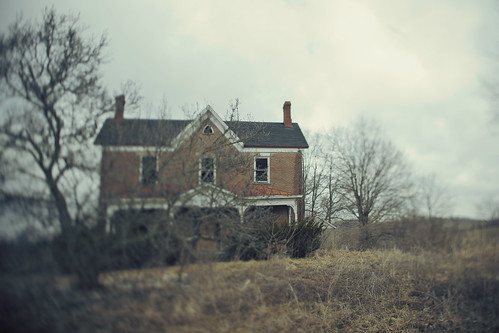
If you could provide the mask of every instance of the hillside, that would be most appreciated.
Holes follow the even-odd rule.
[[[230,262],[192,265],[184,268],[175,267],[105,273],[99,277],[105,288],[99,292],[59,291],[55,288],[50,294],[45,285],[37,289],[35,283],[24,289],[12,285],[10,289],[29,293],[36,301],[31,303],[11,304],[11,308],[18,306],[20,312],[15,321],[20,329],[34,318],[52,323],[52,331],[98,332],[327,332],[432,331],[493,332],[499,330],[499,248],[497,244],[499,226],[479,226],[459,229],[419,223],[420,237],[434,238],[436,242],[432,245],[422,240],[419,246],[408,247],[410,240],[405,232],[383,238],[380,233],[378,239],[390,239],[391,248],[384,249],[380,241],[371,248],[363,251],[348,250],[329,239],[314,257],[305,259],[274,258],[268,261]],[[18,284],[20,280],[4,279],[3,283]],[[21,301],[10,295],[10,301]]]

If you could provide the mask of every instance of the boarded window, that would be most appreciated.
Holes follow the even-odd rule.
[[[214,158],[209,157],[205,157],[201,159],[201,168],[200,177],[202,182],[207,183],[214,183],[215,179],[215,162]]]
[[[267,158],[255,158],[255,174],[254,178],[255,182],[269,182],[269,159]]]
[[[142,157],[142,165],[141,176],[142,184],[147,186],[148,185],[152,185],[156,183],[158,179],[157,162],[157,158],[154,156],[144,156],[146,157]]]

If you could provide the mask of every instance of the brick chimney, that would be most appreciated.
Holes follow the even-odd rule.
[[[114,120],[120,120],[124,119],[124,113],[125,99],[125,95],[120,95],[115,97],[115,104],[116,108]]]
[[[285,127],[293,127],[291,117],[291,103],[290,101],[286,101],[283,106],[283,122]]]

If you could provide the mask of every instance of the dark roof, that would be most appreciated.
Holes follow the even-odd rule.
[[[189,120],[164,120],[142,119],[125,119],[119,120],[111,119],[107,119],[97,136],[94,144],[108,146],[169,146],[171,142],[191,121]],[[290,148],[308,148],[308,144],[298,124],[293,122],[293,127],[285,127],[283,123],[269,122],[245,122],[241,121],[235,122],[227,121],[226,124],[241,140],[245,147]]]
[[[308,148],[308,144],[298,124],[293,122],[293,127],[285,127],[283,123],[271,122],[245,122],[241,121],[237,122],[231,122],[227,121],[226,123],[231,130],[243,141],[245,147],[264,147],[287,148]]]
[[[125,119],[119,120],[111,119],[107,119],[97,136],[94,144],[109,146],[169,146],[171,142],[191,121],[189,120],[165,120],[143,119]]]

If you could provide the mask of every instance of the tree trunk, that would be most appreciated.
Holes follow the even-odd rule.
[[[368,250],[371,246],[371,238],[368,227],[367,225],[359,225],[359,234],[358,232],[359,238],[359,250],[362,251]]]
[[[361,226],[365,226],[369,224],[369,213],[366,213],[359,209],[359,215],[358,219],[361,225]]]
[[[62,234],[66,235],[69,233],[72,226],[72,219],[70,214],[68,208],[66,200],[64,196],[59,189],[56,182],[50,174],[46,171],[46,182],[50,189],[51,195],[53,198],[57,209],[59,222]]]

